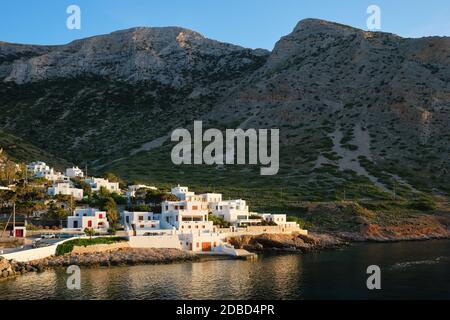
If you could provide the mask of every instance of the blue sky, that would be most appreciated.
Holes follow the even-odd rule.
[[[433,35],[450,36],[450,0],[411,1],[399,0],[345,0],[341,1],[331,0],[69,0],[41,0],[37,1],[21,0],[7,1],[0,1],[0,41],[35,44],[63,44],[77,39],[137,26],[181,26],[197,31],[210,38],[253,48],[261,48],[272,49],[275,43],[280,37],[290,33],[299,20],[306,18],[319,18],[346,24],[365,29],[367,16],[366,10],[369,5],[374,4],[380,6],[382,15],[382,31],[395,33],[407,37],[417,37]],[[80,6],[82,13],[82,30],[67,30],[66,25],[67,14],[65,9],[72,4]]]

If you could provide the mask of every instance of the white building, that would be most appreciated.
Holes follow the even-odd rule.
[[[58,183],[53,186],[48,188],[48,193],[50,196],[63,195],[71,196],[76,200],[82,200],[83,198],[83,189],[74,188],[70,183]]]
[[[70,178],[83,178],[84,176],[84,174],[82,170],[78,167],[74,167],[70,168],[67,168],[65,172],[65,175]]]
[[[109,225],[106,212],[100,211],[98,209],[90,208],[77,208],[72,216],[69,216],[67,220],[67,229],[77,229],[82,232],[87,228],[90,229],[94,229],[94,231],[101,233],[105,233],[108,231]]]
[[[222,202],[222,194],[214,193],[208,193],[204,194],[201,194],[202,200],[208,204],[208,211],[212,213],[214,205],[214,203],[217,203]]]
[[[121,214],[123,223],[126,231],[131,232],[132,235],[137,236],[143,236],[155,234],[160,234],[161,231],[160,220],[161,215],[150,212],[131,212],[125,211]]]
[[[229,200],[225,201],[222,201],[210,204],[212,210],[212,214],[218,217],[222,218],[226,221],[232,224],[237,225],[246,223],[250,223],[249,216],[250,216],[248,207],[245,200]]]
[[[299,229],[299,225],[295,222],[288,222],[287,220],[287,216],[284,214],[259,214],[263,220],[268,222],[272,222],[279,226],[286,228],[293,228],[298,227]]]
[[[39,161],[37,162],[32,162],[27,165],[27,170],[33,174],[40,172],[50,171],[50,167],[44,162]]]
[[[49,181],[56,182],[68,182],[70,181],[69,177],[68,177],[64,175],[60,172],[56,172],[53,168],[50,168],[50,170],[44,171],[40,171],[36,173],[35,173],[34,177],[39,178],[43,178]]]
[[[178,185],[178,186],[171,189],[171,193],[176,196],[179,200],[186,200],[191,201],[192,197],[196,196],[195,195],[195,193],[189,191],[188,187],[182,187]]]
[[[208,221],[208,213],[207,204],[201,201],[166,201],[162,203],[161,224],[162,227],[168,229],[174,228],[179,231],[184,232],[189,232],[197,230],[200,230],[204,232],[210,232],[214,229],[213,222]]]
[[[101,189],[103,187],[110,192],[120,193],[119,183],[117,182],[111,182],[106,179],[100,178],[86,178],[85,182],[90,185],[93,192],[99,192]]]
[[[216,193],[207,193],[199,195],[189,191],[188,187],[177,186],[177,187],[171,189],[171,193],[175,195],[181,201],[200,203],[203,210],[206,210],[214,215],[222,218],[229,223],[236,225],[254,223],[254,220],[249,220],[249,210],[245,200],[231,200],[223,201],[222,194]],[[255,222],[261,222],[259,220]]]
[[[259,215],[263,218],[262,219],[268,222],[273,222],[278,225],[282,225],[286,223],[287,218],[285,214],[261,214]]]

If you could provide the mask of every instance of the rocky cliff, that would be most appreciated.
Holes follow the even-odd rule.
[[[395,194],[412,198],[418,191],[446,196],[450,191],[446,178],[450,167],[450,38],[435,37],[416,39],[405,39],[392,34],[369,32],[322,20],[308,19],[300,22],[290,34],[280,39],[272,52],[246,49],[208,39],[195,32],[180,28],[136,28],[81,40],[62,46],[31,46],[0,43],[0,128],[24,139],[45,150],[99,171],[114,171],[129,179],[144,179],[159,182],[183,182],[192,185],[231,184],[260,190],[269,184],[272,189],[267,202],[275,189],[284,188],[289,201],[358,197],[391,197]],[[170,147],[166,142],[168,134],[179,126],[188,127],[195,120],[205,120],[205,126],[224,128],[277,128],[281,129],[280,174],[268,182],[261,179],[252,167],[215,168],[175,167],[170,161]]]

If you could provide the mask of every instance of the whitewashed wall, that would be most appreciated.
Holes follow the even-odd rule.
[[[129,243],[131,248],[167,248],[182,249],[178,235],[166,235],[162,236],[142,236],[130,237]]]
[[[19,262],[27,262],[42,259],[55,255],[57,246],[67,241],[73,240],[74,238],[70,239],[67,239],[59,242],[47,247],[32,249],[1,255],[1,256],[9,260],[15,260]]]

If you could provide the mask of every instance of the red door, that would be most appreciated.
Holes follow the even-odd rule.
[[[24,237],[23,236],[23,230],[21,229],[16,229],[15,232],[15,237],[20,238]]]
[[[202,251],[205,252],[210,252],[211,250],[211,242],[203,242],[202,245]]]
[[[92,222],[90,219],[88,222],[88,228],[92,228]]]

